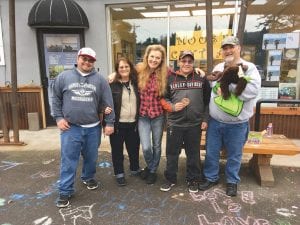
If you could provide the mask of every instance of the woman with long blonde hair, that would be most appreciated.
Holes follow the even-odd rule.
[[[164,46],[155,44],[156,45],[149,45],[146,49],[142,62],[136,65],[138,85],[140,100],[138,127],[139,135],[144,157],[147,166],[141,171],[141,178],[145,180],[147,184],[151,184],[155,183],[157,177],[156,172],[159,165],[161,154],[161,146],[164,124],[165,120],[164,113],[161,102],[165,93],[167,82],[167,73],[168,73],[166,61],[166,51]],[[114,73],[108,76],[109,82],[112,82],[116,74]],[[110,111],[104,113],[108,114]]]
[[[138,79],[138,85],[140,93],[140,104],[138,126],[140,139],[142,147],[144,158],[147,165],[141,172],[141,178],[146,180],[147,185],[155,183],[157,177],[156,172],[159,165],[161,154],[161,145],[165,118],[164,115],[164,111],[160,102],[161,99],[164,95],[167,83],[167,74],[166,51],[163,45],[149,45],[146,49],[143,59],[143,62],[137,65]]]

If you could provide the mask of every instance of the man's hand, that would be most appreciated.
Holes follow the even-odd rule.
[[[206,78],[207,80],[212,81],[216,81],[220,79],[222,77],[223,73],[224,72],[219,71],[216,71],[212,72],[213,73],[207,75]]]
[[[107,137],[108,136],[114,133],[114,127],[105,126],[104,129],[104,133]]]
[[[108,107],[106,107],[104,111],[105,115],[107,115],[111,113],[113,111],[112,108]]]
[[[114,71],[113,73],[109,74],[108,77],[108,82],[111,83],[114,81],[116,74]]]
[[[69,129],[70,127],[70,126],[67,120],[63,119],[62,119],[58,121],[57,122],[57,126],[60,130],[64,131]]]
[[[207,122],[202,122],[201,125],[201,130],[206,130],[208,126]]]
[[[195,72],[202,77],[206,76],[205,75],[205,72],[199,68],[195,68]]]
[[[181,102],[177,102],[174,106],[175,112],[180,111],[186,107],[187,105]]]

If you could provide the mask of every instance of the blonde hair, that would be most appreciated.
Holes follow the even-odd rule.
[[[143,58],[143,62],[139,63],[136,68],[138,73],[138,86],[141,91],[145,89],[151,73],[148,63],[148,58],[151,51],[157,51],[161,52],[162,56],[161,62],[159,66],[156,68],[154,72],[156,73],[157,77],[157,88],[158,94],[159,96],[163,96],[165,92],[167,83],[167,72],[166,55],[166,51],[164,46],[160,45],[150,45],[146,47],[145,53]]]

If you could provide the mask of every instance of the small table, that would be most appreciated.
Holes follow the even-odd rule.
[[[270,163],[271,159],[274,154],[279,155],[293,155],[300,154],[300,146],[297,146],[294,142],[283,135],[274,134],[270,137],[263,136],[262,143],[258,144],[252,144],[246,143],[244,147],[244,153],[253,153],[253,156],[249,162],[250,167],[253,169],[256,176],[261,186],[274,186],[274,178],[272,170]]]

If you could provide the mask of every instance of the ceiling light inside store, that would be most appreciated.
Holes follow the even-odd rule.
[[[197,5],[193,4],[182,4],[178,5],[174,5],[176,9],[177,8],[185,8],[194,7]]]
[[[200,7],[203,7],[207,4],[203,3],[198,3],[199,8]]]
[[[111,8],[115,11],[125,11],[121,8]]]
[[[236,1],[227,1],[223,4],[226,5],[235,5],[236,3]]]
[[[235,8],[225,8],[223,9],[213,9],[212,12],[213,15],[224,15],[235,14]],[[202,16],[206,15],[206,10],[193,10],[192,13],[193,16]],[[238,9],[238,14],[240,11],[240,9]]]
[[[269,1],[267,0],[256,0],[252,2],[251,5],[264,5]]]
[[[145,13],[141,13],[144,17],[148,18],[155,17],[166,17],[168,16],[168,12],[149,12]],[[190,15],[189,11],[171,11],[170,14],[171,17],[183,17],[190,16]]]
[[[167,9],[169,7],[167,6],[153,6],[154,9]]]
[[[133,7],[133,9],[138,11],[145,10],[147,9],[144,7]]]

